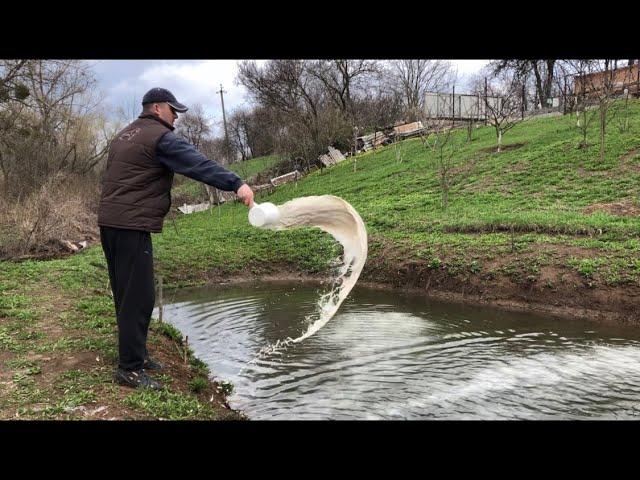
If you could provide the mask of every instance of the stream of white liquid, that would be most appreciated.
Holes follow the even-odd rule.
[[[297,338],[288,338],[260,350],[258,357],[276,352],[290,344],[300,342],[320,330],[335,314],[357,281],[367,258],[367,233],[364,223],[356,210],[347,202],[341,198],[331,195],[299,197],[278,206],[280,219],[277,224],[264,227],[274,230],[282,230],[303,227],[316,227],[328,233],[343,246],[343,254],[339,262],[339,267],[331,282],[331,290],[321,296],[317,303],[316,311],[305,319],[309,324],[307,331]]]

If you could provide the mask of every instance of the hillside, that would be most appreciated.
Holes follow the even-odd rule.
[[[638,289],[640,276],[638,200],[640,191],[640,104],[635,100],[630,106],[628,131],[621,133],[614,119],[608,127],[605,162],[599,163],[596,119],[592,122],[589,134],[590,147],[578,148],[580,137],[573,116],[534,118],[520,123],[505,135],[503,152],[495,153],[496,136],[490,125],[477,128],[470,143],[465,130],[455,132],[448,208],[443,210],[437,153],[416,138],[350,158],[331,168],[316,172],[294,184],[287,184],[263,199],[278,204],[299,196],[331,194],[344,198],[356,208],[367,225],[371,251],[361,279],[443,291],[481,298],[535,300],[542,302],[556,296],[560,299],[587,290],[588,305],[576,303],[574,307],[599,309],[598,302],[610,303],[609,311],[632,308],[623,294],[619,304],[612,304],[611,290]],[[188,267],[195,264],[207,271],[207,276],[275,272],[285,266],[306,273],[321,273],[337,250],[326,236],[314,230],[276,233],[257,230],[247,224],[245,206],[228,204],[215,214],[203,213],[179,218],[176,229],[170,225],[156,239],[158,264],[167,277],[176,281],[196,282],[199,275]],[[608,292],[599,300],[593,290]]]

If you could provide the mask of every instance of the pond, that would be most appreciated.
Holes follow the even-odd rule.
[[[640,419],[640,329],[626,326],[607,326],[587,321],[563,319],[439,302],[393,290],[379,290],[356,286],[331,321],[311,337],[269,355],[255,357],[262,348],[289,337],[296,338],[306,330],[305,318],[314,312],[320,294],[327,290],[321,286],[303,283],[271,282],[177,290],[166,295],[163,317],[186,335],[198,358],[208,364],[216,379],[233,382],[235,390],[228,400],[232,408],[244,411],[250,419],[476,419]]]

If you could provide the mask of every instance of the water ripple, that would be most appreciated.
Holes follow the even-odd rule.
[[[261,347],[305,331],[304,317],[314,308],[318,289],[301,285],[219,289],[208,296],[202,293],[166,306],[166,318],[190,338],[190,345],[219,378],[233,381],[236,388],[230,404],[256,419],[547,419],[638,418],[640,411],[640,335],[631,329],[600,326],[578,321],[562,321],[529,315],[479,310],[472,316],[468,308],[432,303],[390,293],[357,288],[330,323],[309,339],[249,364]]]

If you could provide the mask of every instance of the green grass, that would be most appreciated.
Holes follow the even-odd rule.
[[[154,320],[150,325],[151,329],[164,335],[181,345],[183,336],[181,332],[171,324],[164,322],[161,323]]]
[[[82,418],[84,410],[105,396],[110,401],[117,401],[118,389],[111,392],[113,367],[117,356],[117,339],[113,300],[110,295],[106,267],[101,248],[97,246],[65,259],[48,261],[0,262],[0,354],[9,355],[3,366],[9,370],[12,389],[0,389],[0,411],[6,416],[35,419]],[[149,399],[143,394],[135,394],[122,400],[123,404],[135,410],[134,415],[168,418],[216,418],[215,409],[194,397],[175,391],[171,386],[171,379],[165,378],[164,383],[170,386],[160,396]],[[97,360],[92,370],[72,370],[61,373],[53,382],[42,380],[43,364],[29,358],[33,355],[48,357],[72,356],[83,352],[92,352]],[[181,343],[182,334],[169,324],[152,322],[152,330],[157,331]],[[205,364],[195,358],[189,349],[189,362],[201,383],[206,380],[209,372]],[[59,333],[54,337],[46,333],[53,325]],[[205,388],[196,382],[194,389]],[[151,335],[151,342],[158,341]]]
[[[274,166],[282,160],[278,155],[270,155],[251,159],[241,162],[234,163],[227,166],[228,169],[233,171],[246,180]]]
[[[127,406],[141,411],[154,418],[159,418],[175,420],[184,419],[215,419],[215,412],[206,404],[200,403],[193,395],[172,392],[165,388],[159,391],[155,391],[148,389],[140,389],[129,395],[125,398],[124,402]]]
[[[243,162],[238,162],[225,167],[238,174],[243,180],[249,181],[258,174],[267,170],[279,163],[282,159],[276,155],[271,155],[250,159]],[[172,190],[172,197],[176,200],[191,203],[198,201],[206,201],[208,197],[205,192],[203,184],[194,180],[180,176]]]
[[[224,395],[231,395],[233,392],[235,387],[234,386],[230,381],[221,381],[219,382],[220,388],[220,390],[226,394]]]
[[[207,378],[203,377],[196,377],[189,381],[189,387],[192,392],[197,393],[203,390],[208,386],[209,382]]]
[[[494,153],[489,150],[496,145],[495,133],[489,125],[475,129],[472,142],[466,142],[466,131],[458,131],[452,135],[454,171],[447,210],[443,208],[436,154],[415,138],[402,143],[403,161],[396,161],[393,145],[350,158],[333,167],[312,173],[295,184],[285,184],[263,200],[279,204],[300,196],[331,194],[342,197],[354,206],[366,224],[370,240],[370,258],[378,257],[384,244],[390,243],[404,249],[409,258],[428,247],[434,252],[433,263],[454,256],[462,263],[471,251],[485,258],[505,252],[528,252],[541,245],[574,245],[638,258],[640,225],[637,217],[623,217],[601,212],[586,215],[582,209],[592,204],[624,201],[640,206],[640,156],[622,157],[640,146],[640,103],[634,100],[630,105],[630,129],[622,134],[613,125],[608,129],[605,161],[598,159],[597,124],[593,122],[589,134],[591,148],[577,148],[580,138],[573,116],[534,118],[519,124],[504,136],[504,145],[524,143],[520,148]],[[177,218],[177,230],[169,226],[154,238],[158,268],[173,286],[186,284],[212,270],[222,274],[262,272],[291,265],[306,273],[323,273],[340,250],[327,235],[312,229],[277,232],[259,230],[248,225],[246,207],[233,203],[214,213],[204,212]],[[482,269],[480,260],[466,262],[466,267],[479,273]]]

